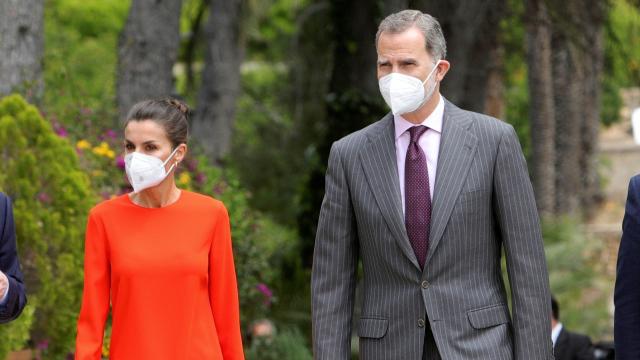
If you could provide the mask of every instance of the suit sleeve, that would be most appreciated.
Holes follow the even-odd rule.
[[[8,197],[0,193],[0,270],[7,276],[9,283],[9,292],[4,304],[0,308],[0,323],[4,323],[13,320],[19,316],[26,304],[26,299],[24,283],[17,254],[16,234],[11,203]]]
[[[110,304],[110,261],[106,235],[103,224],[100,218],[92,212],[89,216],[85,240],[84,277],[84,285],[81,309],[78,321],[75,360],[101,360],[105,323],[108,315]]]
[[[592,344],[590,338],[587,336],[578,334],[576,341],[576,349],[575,360],[595,360],[595,356]]]
[[[640,359],[640,288],[639,284],[640,276],[640,177],[636,176],[630,181],[624,216],[622,224],[622,236],[619,248],[617,263],[617,273],[614,294],[615,313],[614,318],[614,338],[616,353],[616,359]]]
[[[350,194],[338,147],[334,143],[330,153],[325,183],[325,196],[321,207],[313,258],[311,292],[312,290],[312,311],[314,359],[343,360],[352,358],[350,342],[356,281],[356,270],[358,258],[357,235]]]
[[[526,163],[515,132],[512,126],[508,125],[503,133],[498,150],[494,173],[494,204],[497,221],[504,248],[509,281],[511,286],[514,348],[515,359],[554,359],[550,335],[551,323],[550,324],[551,304],[548,275],[539,219],[532,186],[528,174]]]
[[[209,256],[209,289],[210,303],[224,360],[244,359],[243,349],[240,326],[239,303],[237,284],[232,247],[229,216],[223,205],[220,210]]]

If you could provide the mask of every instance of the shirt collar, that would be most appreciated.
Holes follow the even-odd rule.
[[[553,345],[555,346],[559,337],[561,330],[562,332],[563,327],[562,323],[557,323],[555,327],[552,329],[552,333],[551,336]]]
[[[423,125],[441,134],[442,130],[444,110],[444,99],[442,95],[438,94],[440,98],[438,103],[436,107],[432,113],[419,125]],[[410,128],[417,125],[410,122],[405,119],[400,115],[394,115],[395,135],[396,140],[404,133]]]

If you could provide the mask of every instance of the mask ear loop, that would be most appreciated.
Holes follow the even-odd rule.
[[[174,156],[177,151],[179,147],[179,146],[175,148],[169,156],[163,163],[163,167],[167,165],[165,164]],[[177,163],[174,163],[166,173],[169,174],[177,165]]]
[[[427,77],[422,83],[423,86],[430,78],[433,73],[437,68],[441,61],[442,60],[438,60],[431,71]]]

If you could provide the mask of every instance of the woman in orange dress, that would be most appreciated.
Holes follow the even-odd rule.
[[[144,101],[133,106],[128,115],[124,130],[125,168],[134,192],[103,202],[92,209],[89,215],[85,242],[84,291],[78,323],[75,359],[101,359],[105,324],[111,305],[112,331],[109,353],[112,360],[244,359],[239,320],[239,306],[228,213],[223,203],[209,197],[177,188],[173,171],[187,153],[188,109],[183,103],[170,99]]]

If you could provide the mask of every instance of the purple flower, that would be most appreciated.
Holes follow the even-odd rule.
[[[219,184],[214,185],[213,189],[212,189],[214,194],[217,195],[221,195],[225,192],[226,188],[226,184],[222,182],[218,183]]]
[[[118,155],[116,158],[116,166],[121,169],[125,169],[125,161],[123,156],[122,155]]]
[[[42,350],[47,350],[49,345],[49,341],[46,339],[44,339],[37,343],[37,349]]]
[[[117,139],[118,137],[118,135],[116,131],[112,129],[110,129],[106,131],[105,134],[106,137],[112,139]]]
[[[193,172],[197,169],[197,164],[198,166],[197,160],[193,159],[188,159],[186,162],[186,166],[188,170],[188,171]]]
[[[51,119],[51,123],[55,133],[60,137],[66,137],[68,136],[68,132],[65,127],[61,124],[60,123],[56,117],[55,116]]]
[[[262,283],[261,283],[256,286],[256,287],[258,291],[259,291],[263,294],[264,298],[264,303],[265,305],[269,305],[273,297],[273,293],[272,292],[266,284]]]
[[[60,137],[65,138],[68,136],[68,132],[67,131],[63,126],[59,125],[55,127],[55,130],[56,134]]]
[[[201,185],[205,183],[207,178],[205,174],[201,172],[199,172],[194,178],[197,183]]]

